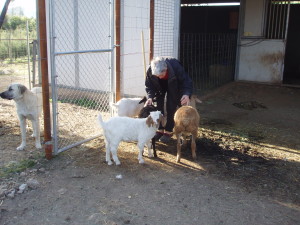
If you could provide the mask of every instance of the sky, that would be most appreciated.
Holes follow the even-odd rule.
[[[11,1],[9,5],[9,9],[11,9],[13,7],[22,7],[23,9],[24,15],[28,17],[36,17],[36,0],[13,0],[15,1]],[[5,1],[6,0],[0,0],[0,12],[2,11]]]

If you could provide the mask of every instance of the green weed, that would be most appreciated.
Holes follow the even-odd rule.
[[[84,107],[91,109],[97,109],[99,107],[99,103],[96,103],[98,102],[85,98],[81,98],[83,99],[64,99],[58,100],[62,103],[69,103]]]
[[[14,161],[7,164],[1,167],[0,168],[0,178],[6,178],[13,174],[22,172],[23,171],[29,168],[31,168],[35,166],[37,162],[37,158],[38,159],[42,157],[42,153],[38,153],[35,155],[31,157],[33,158],[29,159],[25,159],[20,161]]]

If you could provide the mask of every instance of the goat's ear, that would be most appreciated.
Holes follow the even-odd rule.
[[[198,98],[197,98],[194,100],[198,103],[202,103],[202,101]]]
[[[192,100],[195,100],[196,103],[202,103],[202,102],[197,95],[193,95],[189,98]]]
[[[163,115],[161,114],[160,113],[159,118],[157,122],[158,123],[162,122],[163,118]]]
[[[154,122],[151,116],[149,115],[146,120],[146,125],[147,123],[148,127],[150,127],[154,125]]]
[[[145,95],[140,101],[139,104],[144,103],[148,100],[147,99]]]

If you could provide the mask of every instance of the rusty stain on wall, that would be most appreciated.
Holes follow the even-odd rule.
[[[265,54],[260,56],[260,61],[265,67],[269,68],[272,74],[272,81],[274,82],[278,81],[277,82],[281,81],[281,77],[284,60],[284,53],[282,52],[278,52],[276,53],[271,53]]]

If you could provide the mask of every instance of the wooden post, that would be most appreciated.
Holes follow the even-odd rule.
[[[49,98],[49,89],[48,72],[47,49],[47,43],[46,20],[46,13],[45,0],[39,0],[38,3],[38,8],[39,12],[38,16],[39,22],[39,26],[40,56],[41,64],[42,82],[43,102],[44,124],[44,134],[45,152],[45,156],[49,161],[52,157],[52,150],[51,127],[50,107]]]
[[[150,0],[150,39],[149,37],[150,43],[150,47],[149,62],[153,59],[154,45],[154,10],[155,4],[154,0]]]

